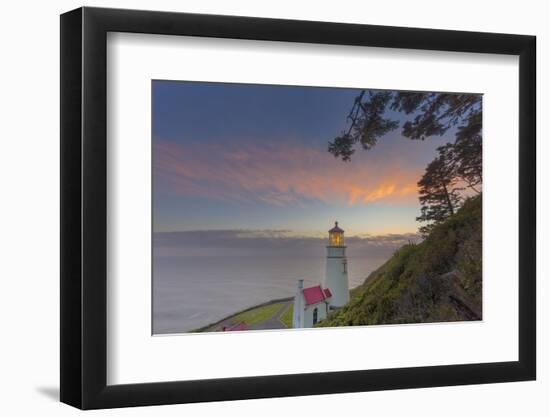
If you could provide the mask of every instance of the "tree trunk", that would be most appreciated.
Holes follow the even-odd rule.
[[[444,183],[443,185],[442,183],[445,194],[445,196],[451,215],[455,214],[454,213],[454,208],[451,201],[447,188],[447,187]]]

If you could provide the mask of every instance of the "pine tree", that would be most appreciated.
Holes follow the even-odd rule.
[[[418,183],[419,189],[419,199],[422,206],[421,210],[421,214],[416,220],[420,222],[428,222],[428,225],[422,226],[419,230],[423,235],[427,235],[433,226],[441,222],[455,213],[460,206],[462,199],[459,192],[464,189],[460,186],[460,182],[456,175],[455,167],[449,153],[447,152],[448,148],[438,147],[439,155],[427,167],[423,176]]]

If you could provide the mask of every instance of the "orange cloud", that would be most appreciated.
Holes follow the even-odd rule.
[[[283,142],[273,145],[261,145],[239,141],[239,146],[228,144],[204,144],[190,143],[184,146],[172,142],[156,141],[154,149],[154,164],[155,184],[164,191],[187,196],[205,197],[234,202],[262,202],[273,205],[306,204],[308,200],[316,200],[331,204],[363,205],[378,202],[393,204],[415,202],[417,195],[417,181],[421,174],[418,170],[405,169],[399,161],[372,157],[356,158],[350,163],[345,163],[335,158],[326,151]]]

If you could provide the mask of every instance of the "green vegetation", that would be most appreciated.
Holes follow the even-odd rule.
[[[245,311],[236,315],[230,320],[235,324],[243,322],[248,325],[252,325],[266,321],[270,319],[283,307],[284,303],[280,302],[262,306]]]
[[[280,321],[288,328],[292,328],[293,314],[293,303],[289,303],[287,307],[283,313],[280,317]]]
[[[477,320],[481,319],[482,281],[482,199],[480,194],[465,201],[462,207],[445,221],[434,226],[424,241],[418,244],[408,244],[402,247],[382,266],[368,277],[363,284],[352,291],[350,303],[318,324],[321,327],[384,324]]]
[[[280,314],[277,314],[282,311],[287,303],[293,300],[290,298],[282,298],[274,300],[237,312],[218,321],[193,330],[190,332],[200,332],[221,331],[223,327],[236,325],[243,322],[250,326],[256,326],[256,328],[261,328],[263,323],[274,320],[282,325],[284,324],[280,320]]]

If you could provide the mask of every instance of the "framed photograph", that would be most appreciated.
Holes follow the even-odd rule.
[[[82,8],[61,15],[61,401],[85,409],[534,380],[536,376],[535,36],[112,9]]]

